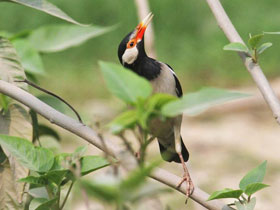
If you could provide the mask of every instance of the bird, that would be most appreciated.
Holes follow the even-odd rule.
[[[148,56],[145,51],[144,40],[144,35],[147,28],[153,17],[153,13],[149,13],[137,26],[137,27],[125,36],[120,43],[118,49],[118,57],[120,62],[124,67],[145,78],[151,83],[153,90],[153,94],[160,93],[169,94],[180,98],[184,95],[179,81],[173,69],[167,64],[156,60]],[[182,115],[171,118],[165,121],[157,118],[151,120],[149,124],[149,130],[151,135],[157,138],[161,155],[164,160],[170,162],[174,161],[174,162],[182,164],[184,173],[182,179],[178,184],[177,187],[181,187],[182,183],[187,182],[186,194],[187,198],[191,195],[194,189],[194,186],[187,168],[185,162],[187,162],[189,158],[189,153],[182,139],[180,132],[181,131]]]

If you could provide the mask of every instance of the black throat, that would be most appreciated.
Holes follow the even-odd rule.
[[[123,39],[119,46],[119,48],[118,53],[120,62],[127,68],[130,69],[136,73],[140,76],[144,77],[149,80],[152,80],[156,78],[160,73],[161,69],[161,65],[159,62],[152,58],[148,57],[145,51],[144,46],[144,36],[143,38],[137,45],[138,52],[138,56],[137,58],[132,64],[122,63],[122,56],[125,51],[127,42],[129,41],[129,37],[131,33],[130,33]]]

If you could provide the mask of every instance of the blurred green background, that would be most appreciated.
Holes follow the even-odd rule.
[[[155,45],[158,59],[171,65],[178,74],[185,92],[196,90],[201,86],[234,87],[245,84],[254,84],[246,71],[237,54],[233,52],[223,51],[222,49],[228,42],[224,35],[217,25],[205,1],[199,0],[178,0],[174,1],[162,0],[150,0],[150,9],[154,14]],[[93,39],[78,47],[69,49],[63,52],[43,55],[44,64],[48,74],[40,79],[40,84],[77,103],[84,97],[108,97],[107,93],[102,82],[97,63],[98,60],[118,62],[117,55],[117,48],[121,39],[138,24],[138,20],[134,0],[85,0],[81,1],[71,0],[51,1],[80,22],[104,26],[119,24],[118,28],[111,32]],[[223,0],[223,4],[230,17],[244,40],[248,39],[248,33],[256,34],[265,31],[280,31],[279,23],[280,15],[279,10],[280,2],[273,0],[261,0],[257,1],[251,0],[239,0],[231,1]],[[31,30],[46,24],[61,23],[66,23],[56,18],[23,6],[4,3],[0,3],[0,29],[15,33],[24,30]],[[280,46],[280,36],[274,35],[266,35],[264,41],[271,41],[274,45],[261,56],[260,62],[268,78],[273,78],[278,75],[278,66]]]

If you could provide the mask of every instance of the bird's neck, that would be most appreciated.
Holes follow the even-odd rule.
[[[160,73],[161,69],[161,64],[157,61],[155,59],[148,57],[146,54],[139,57],[138,58],[133,64],[125,66],[130,69],[136,73],[140,76],[144,77],[148,80],[152,80],[156,78]]]

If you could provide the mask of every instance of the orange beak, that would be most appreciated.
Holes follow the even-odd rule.
[[[136,35],[135,37],[137,42],[139,41],[137,40],[142,40],[143,37],[145,32],[148,25],[151,21],[154,15],[151,13],[149,13],[139,24],[136,28],[137,32],[136,31]]]

